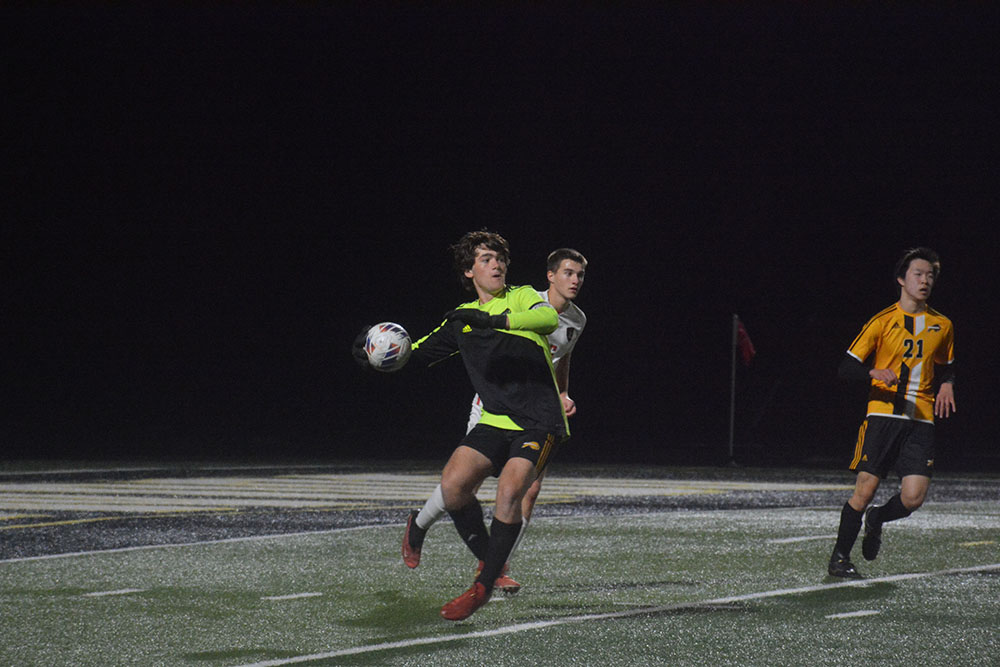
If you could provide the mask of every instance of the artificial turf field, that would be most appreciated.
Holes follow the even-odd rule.
[[[401,563],[399,544],[407,510],[417,508],[436,483],[434,467],[422,462],[281,467],[197,466],[61,467],[57,470],[7,464],[0,472],[0,664],[9,665],[576,665],[1000,665],[1000,476],[941,473],[921,511],[885,528],[883,550],[876,562],[864,562],[856,545],[853,560],[867,578],[859,583],[834,580],[824,572],[842,506],[853,478],[841,471],[710,468],[554,468],[546,481],[533,523],[511,569],[524,588],[512,597],[497,596],[467,621],[452,624],[438,617],[439,607],[471,584],[473,561],[447,520],[430,530],[420,567],[411,571]],[[889,479],[877,499],[883,503],[897,482]],[[487,483],[480,496],[487,501],[494,487]]]

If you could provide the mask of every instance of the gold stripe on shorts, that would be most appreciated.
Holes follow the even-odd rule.
[[[853,458],[849,467],[850,470],[855,470],[859,463],[862,455],[865,435],[867,426],[867,419],[865,419],[859,428],[858,437],[856,444]]]
[[[535,466],[536,472],[541,472],[544,468],[551,453],[554,442],[554,436],[548,433],[545,442],[542,448],[542,451]]]

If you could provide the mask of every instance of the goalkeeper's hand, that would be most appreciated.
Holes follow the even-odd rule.
[[[365,326],[352,343],[352,355],[356,363],[363,368],[371,368],[365,348],[365,344],[368,332],[372,326]]]
[[[445,316],[446,321],[458,321],[475,328],[485,329],[489,328],[496,329],[504,329],[508,328],[508,323],[506,314],[496,315],[491,315],[484,311],[472,308],[460,308],[448,312]]]

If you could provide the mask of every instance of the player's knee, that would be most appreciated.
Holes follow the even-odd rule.
[[[445,508],[449,511],[454,511],[466,505],[471,498],[474,497],[474,493],[469,490],[467,484],[463,484],[461,479],[455,476],[450,476],[444,475],[441,481],[441,490]]]
[[[856,510],[861,512],[872,502],[879,487],[881,481],[879,477],[863,471],[859,471],[852,497],[848,503]]]
[[[900,500],[903,505],[908,511],[912,512],[921,507],[924,502],[926,496],[926,492],[919,491],[910,493],[902,492],[900,494]]]
[[[442,481],[441,486],[443,505],[447,511],[454,511],[460,506],[456,501],[458,500],[453,489],[452,489]]]
[[[512,491],[502,491],[498,489],[496,500],[496,506],[499,508],[512,508],[515,506],[520,507],[523,497]]]
[[[875,492],[864,489],[857,489],[854,493],[849,501],[850,506],[858,511],[862,511],[871,503],[875,496]]]
[[[498,488],[495,507],[495,516],[501,520],[507,522],[515,522],[521,520],[522,516],[522,509],[523,495],[519,494],[516,489],[504,489]]]

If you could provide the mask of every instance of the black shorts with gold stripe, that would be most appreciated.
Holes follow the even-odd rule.
[[[884,479],[892,469],[901,477],[914,474],[932,477],[935,453],[934,425],[926,422],[871,415],[861,424],[850,470],[864,471]]]
[[[469,432],[460,443],[478,451],[490,459],[493,466],[493,476],[497,477],[509,459],[517,457],[527,459],[532,462],[539,475],[554,455],[558,445],[558,436],[543,430],[526,430],[520,431],[501,429],[479,423]]]

